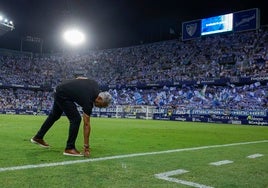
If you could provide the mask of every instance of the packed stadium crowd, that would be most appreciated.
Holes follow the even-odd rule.
[[[172,40],[121,48],[98,50],[91,50],[85,53],[65,53],[36,55],[32,57],[24,56],[0,55],[0,109],[26,109],[33,110],[50,109],[53,101],[53,88],[63,80],[73,78],[79,74],[97,80],[100,84],[108,87],[113,97],[113,105],[152,105],[162,107],[185,108],[230,109],[268,109],[268,84],[267,80],[268,70],[268,31],[267,26],[257,30],[244,32],[210,36],[188,41]],[[267,79],[247,84],[234,84],[228,82],[220,85],[210,84],[190,84],[168,85],[163,84],[155,88],[154,83],[173,83],[194,80],[198,83],[207,79],[229,78],[234,80],[242,77],[261,78]],[[140,84],[152,85],[145,88],[134,87]],[[41,86],[38,90],[27,86]]]

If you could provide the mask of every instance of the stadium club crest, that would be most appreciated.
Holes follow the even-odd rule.
[[[187,33],[189,36],[193,36],[195,33],[197,29],[197,23],[192,23],[194,24],[190,24],[186,25],[186,29]]]

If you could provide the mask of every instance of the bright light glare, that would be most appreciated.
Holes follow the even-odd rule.
[[[76,29],[70,29],[72,30],[67,30],[64,34],[63,36],[66,42],[73,46],[77,46],[83,44],[85,41],[85,35],[80,31]]]

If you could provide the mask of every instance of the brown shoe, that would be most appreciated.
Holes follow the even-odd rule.
[[[49,144],[48,144],[42,139],[38,139],[34,137],[32,139],[31,137],[31,142],[35,144],[37,144],[42,147],[47,148],[49,148]]]
[[[64,150],[63,155],[70,156],[75,156],[80,157],[84,155],[82,154],[78,151],[75,149],[65,149],[65,152]]]

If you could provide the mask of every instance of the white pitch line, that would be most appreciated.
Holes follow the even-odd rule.
[[[263,141],[259,141],[245,142],[228,144],[218,145],[205,146],[189,148],[178,149],[162,151],[154,152],[138,153],[134,154],[130,154],[113,156],[96,158],[87,159],[58,162],[52,163],[36,164],[19,166],[7,167],[0,168],[0,172],[9,171],[20,170],[27,169],[40,168],[47,167],[60,166],[74,164],[90,162],[104,161],[109,160],[126,158],[142,156],[153,155],[171,153],[187,151],[191,151],[198,150],[213,148],[225,147],[243,145],[251,144],[264,143],[268,142],[268,140],[261,140]]]
[[[233,161],[227,160],[222,160],[224,161],[220,161],[209,163],[210,165],[219,166],[228,164],[233,163]]]
[[[189,171],[183,169],[179,169],[177,170],[172,171],[156,174],[155,175],[156,178],[172,182],[175,182],[176,183],[185,185],[197,188],[214,188],[212,187],[200,184],[193,182],[183,180],[175,178],[168,177],[171,176],[178,175],[189,172]]]
[[[256,158],[264,156],[263,154],[254,154],[252,155],[246,157],[248,158]]]

